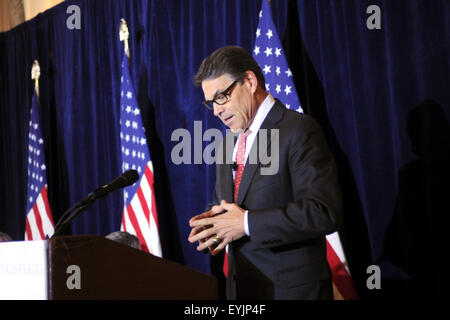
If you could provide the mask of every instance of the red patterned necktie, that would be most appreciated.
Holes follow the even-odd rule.
[[[237,170],[235,171],[234,186],[234,202],[236,202],[238,196],[239,188],[243,173],[245,164],[245,158],[246,140],[249,132],[245,132],[240,135],[238,142],[238,147],[236,155]],[[227,253],[225,250],[224,262],[223,267],[223,271],[226,278],[228,275],[228,262]]]
[[[245,154],[246,144],[247,134],[243,132],[240,136],[238,143],[238,147],[236,155],[237,170],[235,171],[234,188],[234,202],[236,202],[238,194],[239,188],[243,173],[244,169],[245,161]]]

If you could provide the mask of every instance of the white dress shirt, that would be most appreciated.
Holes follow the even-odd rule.
[[[246,142],[245,159],[244,163],[246,163],[247,159],[253,143],[257,135],[257,133],[265,119],[268,114],[275,103],[275,99],[269,93],[265,99],[259,107],[255,116],[248,130],[249,131]],[[250,237],[250,233],[248,225],[248,209],[245,213],[244,222],[244,227],[246,235]],[[236,163],[237,147],[238,143],[236,141],[233,151],[233,158]],[[235,172],[233,169],[233,181],[235,177]]]

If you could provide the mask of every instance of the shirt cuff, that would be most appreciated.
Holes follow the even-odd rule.
[[[250,236],[248,222],[248,210],[245,211],[244,222],[244,230],[246,235],[249,236]]]

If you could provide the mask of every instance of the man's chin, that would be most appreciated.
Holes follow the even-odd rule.
[[[240,127],[239,126],[239,125],[232,121],[231,120],[229,124],[228,122],[228,124],[224,122],[224,123],[232,132],[236,134],[236,133],[240,133],[243,129]]]

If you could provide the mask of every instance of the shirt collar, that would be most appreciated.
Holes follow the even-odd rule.
[[[258,131],[268,114],[275,103],[275,99],[272,97],[270,93],[269,93],[265,99],[259,107],[255,116],[251,124],[247,133],[247,135],[249,135]]]

